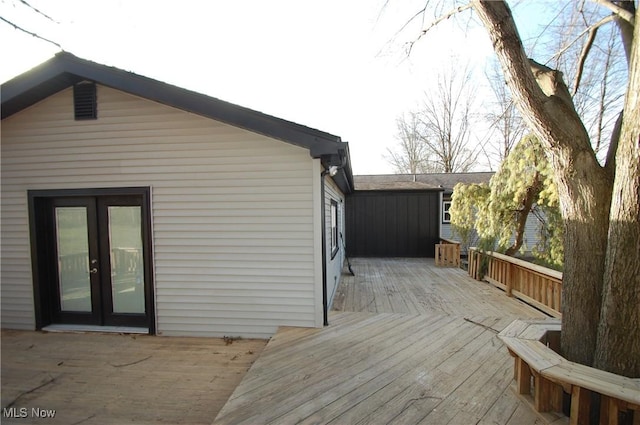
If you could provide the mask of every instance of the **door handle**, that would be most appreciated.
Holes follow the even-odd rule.
[[[89,272],[93,274],[96,274],[98,272],[97,268],[91,268]]]

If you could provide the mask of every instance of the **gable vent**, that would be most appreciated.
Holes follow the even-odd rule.
[[[97,119],[97,106],[96,85],[92,82],[83,82],[74,85],[74,91],[73,95],[74,99],[74,109],[75,119],[78,120]]]

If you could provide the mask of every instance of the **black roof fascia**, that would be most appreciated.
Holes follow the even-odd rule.
[[[331,154],[327,153],[323,155],[321,161],[324,168],[327,169],[332,166],[337,166],[338,170],[337,174],[331,177],[344,194],[348,194],[353,193],[354,189],[353,173],[351,168],[349,146],[347,142],[339,142],[338,154]]]
[[[358,189],[353,192],[357,194],[364,193],[374,194],[378,193],[381,194],[404,193],[428,193],[437,192],[435,193],[443,192],[444,194],[444,189],[440,188],[422,188],[418,189]]]
[[[353,193],[355,186],[353,178],[353,174],[351,166],[349,144],[346,142],[341,142],[343,149],[341,150],[343,157],[343,165],[340,170],[339,177],[345,181],[342,184],[339,180],[337,183],[343,191],[343,193],[348,194]]]
[[[4,119],[82,80],[88,80],[170,106],[227,123],[253,132],[265,135],[308,149],[312,158],[319,158],[327,154],[336,154],[341,142],[340,137],[272,116],[218,99],[132,73],[79,58],[67,52],[60,52],[51,59],[29,71],[3,84],[1,89],[2,101],[1,115]]]

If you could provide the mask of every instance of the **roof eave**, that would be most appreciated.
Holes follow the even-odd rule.
[[[327,169],[332,166],[338,167],[337,174],[331,177],[345,195],[354,192],[354,184],[353,175],[351,167],[349,147],[348,142],[339,142],[336,146],[337,149],[325,152],[320,156],[323,167]],[[315,153],[318,154],[317,150]]]
[[[86,80],[179,109],[213,119],[297,146],[308,149],[311,157],[325,159],[335,157],[341,167],[335,181],[346,194],[353,190],[353,182],[348,145],[337,136],[218,99],[119,69],[82,59],[66,52],[60,52],[47,61],[3,84],[1,88],[2,98],[2,119],[7,118],[80,81]]]
[[[207,117],[309,149],[313,158],[320,157],[313,152],[333,149],[332,145],[341,141],[340,137],[272,116],[218,99],[119,69],[85,60],[65,52],[61,52],[49,60],[27,72],[18,76],[2,85],[2,120],[82,80],[88,80],[160,103]]]

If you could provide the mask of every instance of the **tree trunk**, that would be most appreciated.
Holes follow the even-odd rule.
[[[556,168],[561,211],[565,224],[564,264],[562,298],[562,323],[561,346],[562,354],[569,360],[590,366],[593,364],[596,347],[598,325],[599,321],[609,222],[609,204],[611,192],[611,185],[607,177],[585,174],[589,172],[582,167],[573,176],[569,164],[560,162]],[[575,198],[567,200],[568,195]]]
[[[505,255],[512,256],[516,254],[523,244],[527,220],[535,201],[538,197],[541,190],[541,184],[538,173],[536,173],[533,184],[527,189],[523,203],[523,208],[519,211],[517,211],[517,219],[514,243],[505,250]]]
[[[634,378],[640,378],[640,97],[640,24],[635,24],[634,41],[630,57],[629,83],[626,96],[623,121],[616,158],[616,169],[611,209],[609,235],[601,316],[598,333],[595,367]]]
[[[509,7],[503,1],[474,0],[474,7],[488,31],[516,104],[524,118],[550,154],[558,188],[561,214],[565,222],[565,251],[562,310],[563,315],[562,350],[564,356],[573,361],[588,365],[593,364],[600,313],[610,208],[612,181],[604,168],[600,166],[591,147],[588,134],[574,107],[569,93],[560,73],[529,60],[525,53]]]

